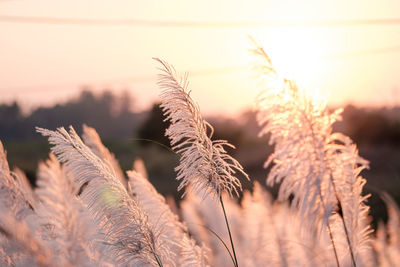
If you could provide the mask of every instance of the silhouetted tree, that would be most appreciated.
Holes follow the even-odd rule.
[[[11,105],[5,104],[0,104],[0,138],[3,142],[6,140],[25,138],[25,134],[24,129],[25,131],[24,118],[21,109],[17,102],[13,102]]]
[[[347,133],[357,144],[362,145],[367,144],[371,145],[378,144],[400,144],[400,121],[393,118],[389,118],[388,114],[385,114],[385,109],[376,109],[370,110],[357,108],[353,106],[347,106],[343,113],[343,120],[347,127]]]
[[[141,126],[138,131],[138,137],[141,139],[154,140],[152,141],[158,142],[165,145],[169,147],[170,146],[169,139],[165,135],[165,131],[169,126],[169,122],[165,121],[162,110],[159,103],[155,103],[152,108],[148,115],[148,117]],[[142,140],[140,142],[141,145],[146,146],[152,143],[148,141]]]

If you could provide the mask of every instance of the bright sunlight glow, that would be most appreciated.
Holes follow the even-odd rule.
[[[267,35],[261,32],[257,34],[255,39],[263,46],[271,59],[274,66],[277,71],[282,77],[293,80],[301,86],[309,88],[314,87],[323,67],[322,56],[326,54],[330,49],[326,43],[321,43],[316,37],[317,35],[313,29],[301,27],[286,27],[273,30]]]

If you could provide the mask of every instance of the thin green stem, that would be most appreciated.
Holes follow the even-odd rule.
[[[227,228],[228,231],[231,244],[233,256],[234,256],[234,266],[237,267],[238,267],[238,263],[236,255],[233,241],[229,225],[226,213],[223,202],[222,197],[222,195],[220,195],[220,201],[221,205],[224,215]]]

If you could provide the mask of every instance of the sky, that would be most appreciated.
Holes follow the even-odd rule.
[[[106,88],[117,92],[127,89],[134,95],[136,109],[146,109],[157,99],[160,92],[157,83],[158,64],[151,58],[156,57],[169,62],[180,73],[188,72],[192,96],[205,114],[225,114],[234,115],[247,108],[254,106],[254,99],[261,89],[252,68],[253,57],[249,51],[252,47],[249,34],[262,46],[271,58],[276,69],[285,77],[295,79],[300,85],[313,90],[319,89],[323,95],[329,96],[330,104],[337,106],[351,103],[356,105],[391,106],[400,104],[400,17],[400,1],[387,1],[383,0],[357,1],[340,0],[334,1],[309,0],[301,1],[258,1],[214,0],[192,1],[185,0],[109,1],[0,0],[0,102],[18,100],[27,110],[39,105],[50,105],[77,96],[81,86],[89,86],[99,92]],[[31,17],[44,19],[40,23]]]

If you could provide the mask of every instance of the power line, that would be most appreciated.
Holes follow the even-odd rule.
[[[40,24],[55,25],[95,26],[131,26],[154,27],[169,27],[192,28],[229,28],[240,27],[244,28],[253,27],[274,27],[297,26],[315,26],[319,27],[324,26],[371,26],[400,25],[400,18],[374,19],[342,20],[316,20],[280,21],[170,21],[156,20],[134,19],[108,19],[86,18],[68,18],[50,17],[28,16],[20,16],[0,15],[0,22],[15,23]]]
[[[18,91],[19,93],[36,92],[49,92],[61,87],[80,86],[78,87],[83,88],[86,86],[103,84],[105,87],[109,84],[117,84],[119,83],[124,84],[128,84],[145,83],[152,82],[156,80],[156,75],[145,75],[147,76],[129,77],[123,78],[110,80],[106,81],[90,82],[81,82],[57,84],[51,84],[32,86],[24,86],[8,87],[0,88],[0,92],[9,91]],[[217,68],[201,69],[195,70],[188,72],[191,77],[200,76],[218,75],[223,74],[227,74],[243,70],[248,66],[243,65],[241,66],[229,66]],[[56,90],[59,91],[59,89]]]
[[[0,88],[0,92],[9,91],[18,91],[18,93],[41,92],[60,91],[60,87],[75,87],[83,88],[86,86],[103,84],[104,88],[111,84],[132,84],[153,82],[157,77],[154,75],[145,75],[147,76],[129,77],[105,81],[91,82],[81,82],[58,84],[51,84],[32,86],[21,86]],[[321,56],[321,60],[327,59],[331,60],[347,58],[351,58],[369,55],[383,54],[400,52],[400,45],[394,45],[396,46],[385,47],[373,49],[357,51]],[[250,69],[248,65],[243,65],[239,66],[228,66],[217,68],[200,69],[191,71],[188,72],[191,77],[200,76],[204,76],[226,74],[232,73],[248,69]]]
[[[400,45],[394,45],[394,46],[378,48],[366,50],[355,51],[326,56],[325,58],[330,59],[334,59],[351,58],[369,55],[385,54],[389,53],[393,53],[400,52]]]

